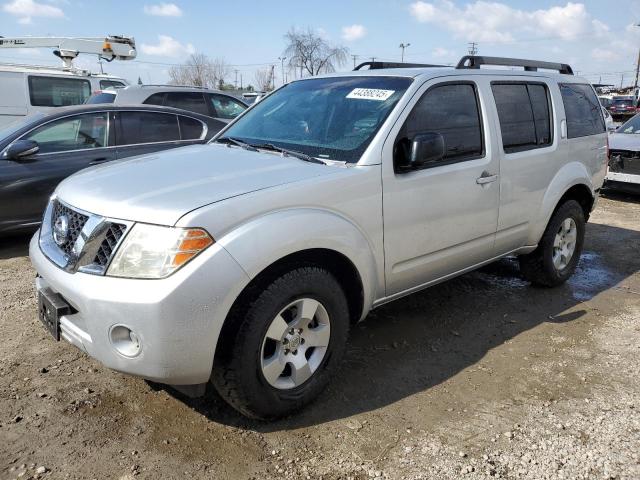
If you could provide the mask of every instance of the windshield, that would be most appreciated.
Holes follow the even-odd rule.
[[[397,77],[356,77],[310,79],[291,83],[263,99],[228,129],[221,138],[232,137],[252,145],[271,144],[323,159],[350,162],[357,162],[377,131],[411,83],[412,79]]]
[[[635,116],[618,128],[617,133],[634,134],[640,134],[640,115]]]
[[[612,102],[613,105],[618,106],[623,106],[632,105],[633,101],[632,99],[614,99]]]
[[[115,93],[108,93],[103,92],[97,93],[92,95],[84,104],[103,104],[114,103],[116,97]]]
[[[36,113],[26,117],[20,118],[0,128],[0,141],[8,137],[23,127],[40,119],[46,115],[41,112]]]

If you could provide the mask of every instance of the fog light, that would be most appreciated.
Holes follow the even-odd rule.
[[[137,335],[132,330],[125,326],[121,325],[116,325],[111,328],[109,336],[111,343],[117,352],[126,357],[135,357],[141,352],[141,343]]]

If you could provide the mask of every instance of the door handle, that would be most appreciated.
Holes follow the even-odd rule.
[[[498,179],[498,175],[496,174],[491,174],[485,171],[480,177],[476,179],[476,183],[480,185],[482,185],[494,182]]]
[[[95,159],[90,162],[89,161],[89,165],[97,165],[105,162],[109,160],[108,158],[98,158],[96,159]]]

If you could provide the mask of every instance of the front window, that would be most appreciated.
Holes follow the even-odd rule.
[[[115,102],[116,95],[113,93],[107,93],[101,92],[103,93],[97,93],[92,95],[86,102],[86,104],[109,104]]]
[[[374,76],[369,77],[358,76],[352,77],[311,79],[291,83],[265,98],[224,133],[224,137],[232,137],[253,145],[271,144],[300,152],[322,159],[352,162],[357,162],[384,121],[412,82],[410,78]]]
[[[99,84],[101,90],[110,89],[108,88],[115,89],[123,88],[126,86],[123,82],[112,80],[100,80]]]
[[[29,86],[30,101],[32,106],[55,107],[77,105],[83,104],[89,97],[91,93],[91,86],[89,80],[64,77],[53,77],[29,76],[28,80]]]
[[[108,134],[108,116],[106,112],[84,114],[61,119],[44,125],[34,130],[22,139],[36,141],[40,147],[39,154],[107,147]]]
[[[640,134],[640,115],[635,116],[618,128],[617,133],[632,134]]]
[[[242,113],[247,107],[242,103],[224,95],[210,94],[210,99],[215,112],[215,117],[225,119],[233,119]]]

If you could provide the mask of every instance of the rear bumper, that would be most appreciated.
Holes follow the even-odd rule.
[[[622,182],[627,183],[636,184],[640,185],[640,174],[630,174],[626,173],[616,172],[609,171],[607,174],[605,179],[608,181]]]
[[[219,333],[225,318],[239,292],[249,280],[242,269],[226,250],[215,244],[173,275],[163,280],[142,280],[118,278],[79,273],[69,273],[55,266],[39,249],[37,232],[30,243],[30,258],[38,274],[35,287],[39,290],[48,288],[62,296],[77,312],[60,318],[61,337],[112,369],[162,383],[181,385],[204,383],[209,380]],[[140,342],[140,352],[134,357],[121,355],[112,344],[110,332],[115,325],[123,325],[135,333]]]

